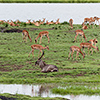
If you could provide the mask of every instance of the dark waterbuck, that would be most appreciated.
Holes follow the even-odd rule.
[[[35,63],[35,65],[39,65],[39,67],[40,67],[42,71],[40,71],[46,73],[49,72],[57,72],[58,70],[57,66],[49,64],[47,64],[43,61],[40,59],[43,57],[44,53],[44,50],[41,56]]]

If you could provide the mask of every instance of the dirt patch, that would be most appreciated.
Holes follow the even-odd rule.
[[[3,29],[2,32],[5,33],[12,33],[16,32],[19,33],[23,31],[20,29],[15,29],[17,28],[13,29],[9,29],[11,30],[7,29]]]
[[[0,32],[5,33],[16,33],[14,32],[20,33],[24,30],[28,30],[32,31],[37,30],[54,30],[55,28],[54,27],[50,28],[45,29],[47,28],[13,28],[9,29],[5,27],[0,27]]]
[[[11,98],[13,97],[9,98],[11,97],[0,96],[0,99],[3,100],[17,100],[17,98]]]
[[[23,65],[15,65],[3,64],[5,65],[0,65],[0,71],[5,72],[10,72],[14,70],[19,70],[25,66]],[[9,66],[11,67],[6,67]]]

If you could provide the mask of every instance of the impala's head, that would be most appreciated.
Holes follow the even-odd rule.
[[[98,43],[97,39],[95,37],[94,42],[97,43]]]
[[[49,50],[49,48],[50,47],[46,46],[46,49]]]

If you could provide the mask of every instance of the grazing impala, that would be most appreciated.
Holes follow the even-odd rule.
[[[33,55],[34,49],[41,51],[39,52],[40,53],[41,52],[41,54],[43,49],[45,49],[49,50],[49,47],[48,46],[44,47],[42,45],[36,44],[32,44],[34,45],[31,45],[32,50],[30,52],[28,57],[30,57],[31,52],[32,54],[34,59],[34,53]],[[39,54],[38,54],[38,56],[39,58]]]
[[[97,44],[98,42],[96,38],[94,39],[89,40],[89,43],[95,46],[96,46],[96,42]]]
[[[40,67],[42,71],[40,71],[44,73],[51,72],[57,72],[58,70],[57,66],[49,64],[47,64],[43,61],[40,59],[43,57],[44,53],[44,50],[41,56],[35,63],[35,65],[39,65],[39,67]]]
[[[73,19],[71,19],[70,18],[69,23],[71,27],[72,30],[73,28]]]
[[[86,22],[87,23],[88,21],[90,26],[91,24],[94,29],[94,26],[93,25],[95,21],[95,18],[91,17],[89,18],[84,18],[84,24]]]
[[[74,40],[75,42],[78,35],[82,36],[82,42],[84,37],[86,42],[87,41],[86,37],[83,31],[78,29],[78,30],[75,31],[75,33],[76,35]],[[80,37],[80,39],[81,39],[81,38]]]
[[[70,53],[72,57],[73,60],[73,55],[74,51],[77,51],[76,58],[76,60],[79,54],[80,53],[81,53],[83,57],[83,60],[85,56],[84,53],[82,53],[81,48],[76,46],[72,46],[71,45],[69,54],[68,58],[70,58]]]
[[[83,51],[85,54],[84,49],[84,48],[88,48],[88,56],[89,54],[89,50],[91,50],[91,54],[93,54],[93,52],[92,48],[97,49],[95,50],[99,51],[99,48],[95,46],[91,45],[93,44],[87,43],[82,43],[81,42],[80,47],[83,48]]]
[[[88,28],[84,23],[83,21],[82,25],[82,29],[88,29]]]
[[[35,43],[37,43],[37,40],[40,36],[40,43],[41,45],[42,37],[45,36],[48,38],[48,44],[49,42],[49,32],[47,31],[43,31],[41,32],[40,32],[35,40]]]
[[[93,21],[94,23],[95,19],[91,17],[89,18],[84,18],[84,23],[87,22],[85,23],[89,22],[89,26]]]
[[[27,42],[27,36],[30,40],[31,43],[32,41],[32,40],[30,36],[29,35],[28,31],[24,30],[22,32],[22,37],[25,42]]]

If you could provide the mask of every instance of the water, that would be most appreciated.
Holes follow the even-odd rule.
[[[31,97],[35,96],[46,97],[61,97],[66,98],[72,100],[100,100],[100,96],[94,95],[90,96],[86,95],[75,95],[77,96],[73,95],[62,95],[54,94],[49,90],[53,87],[52,86],[46,85],[45,86],[39,85],[29,85],[15,84],[0,84],[0,93],[7,93],[14,94],[18,93],[16,94],[30,95]]]
[[[51,20],[55,21],[59,18],[60,18],[60,22],[69,21],[70,18],[73,18],[74,22],[74,24],[81,24],[83,21],[85,17],[92,17],[96,16],[100,17],[99,8],[100,10],[100,3],[77,3],[79,4],[75,3],[38,3],[40,4],[36,3],[0,3],[0,20],[10,20],[10,19],[14,21],[18,19],[21,21],[27,22],[26,21],[28,20],[26,19],[36,20],[34,21],[41,19],[46,18],[46,20],[51,21]]]

